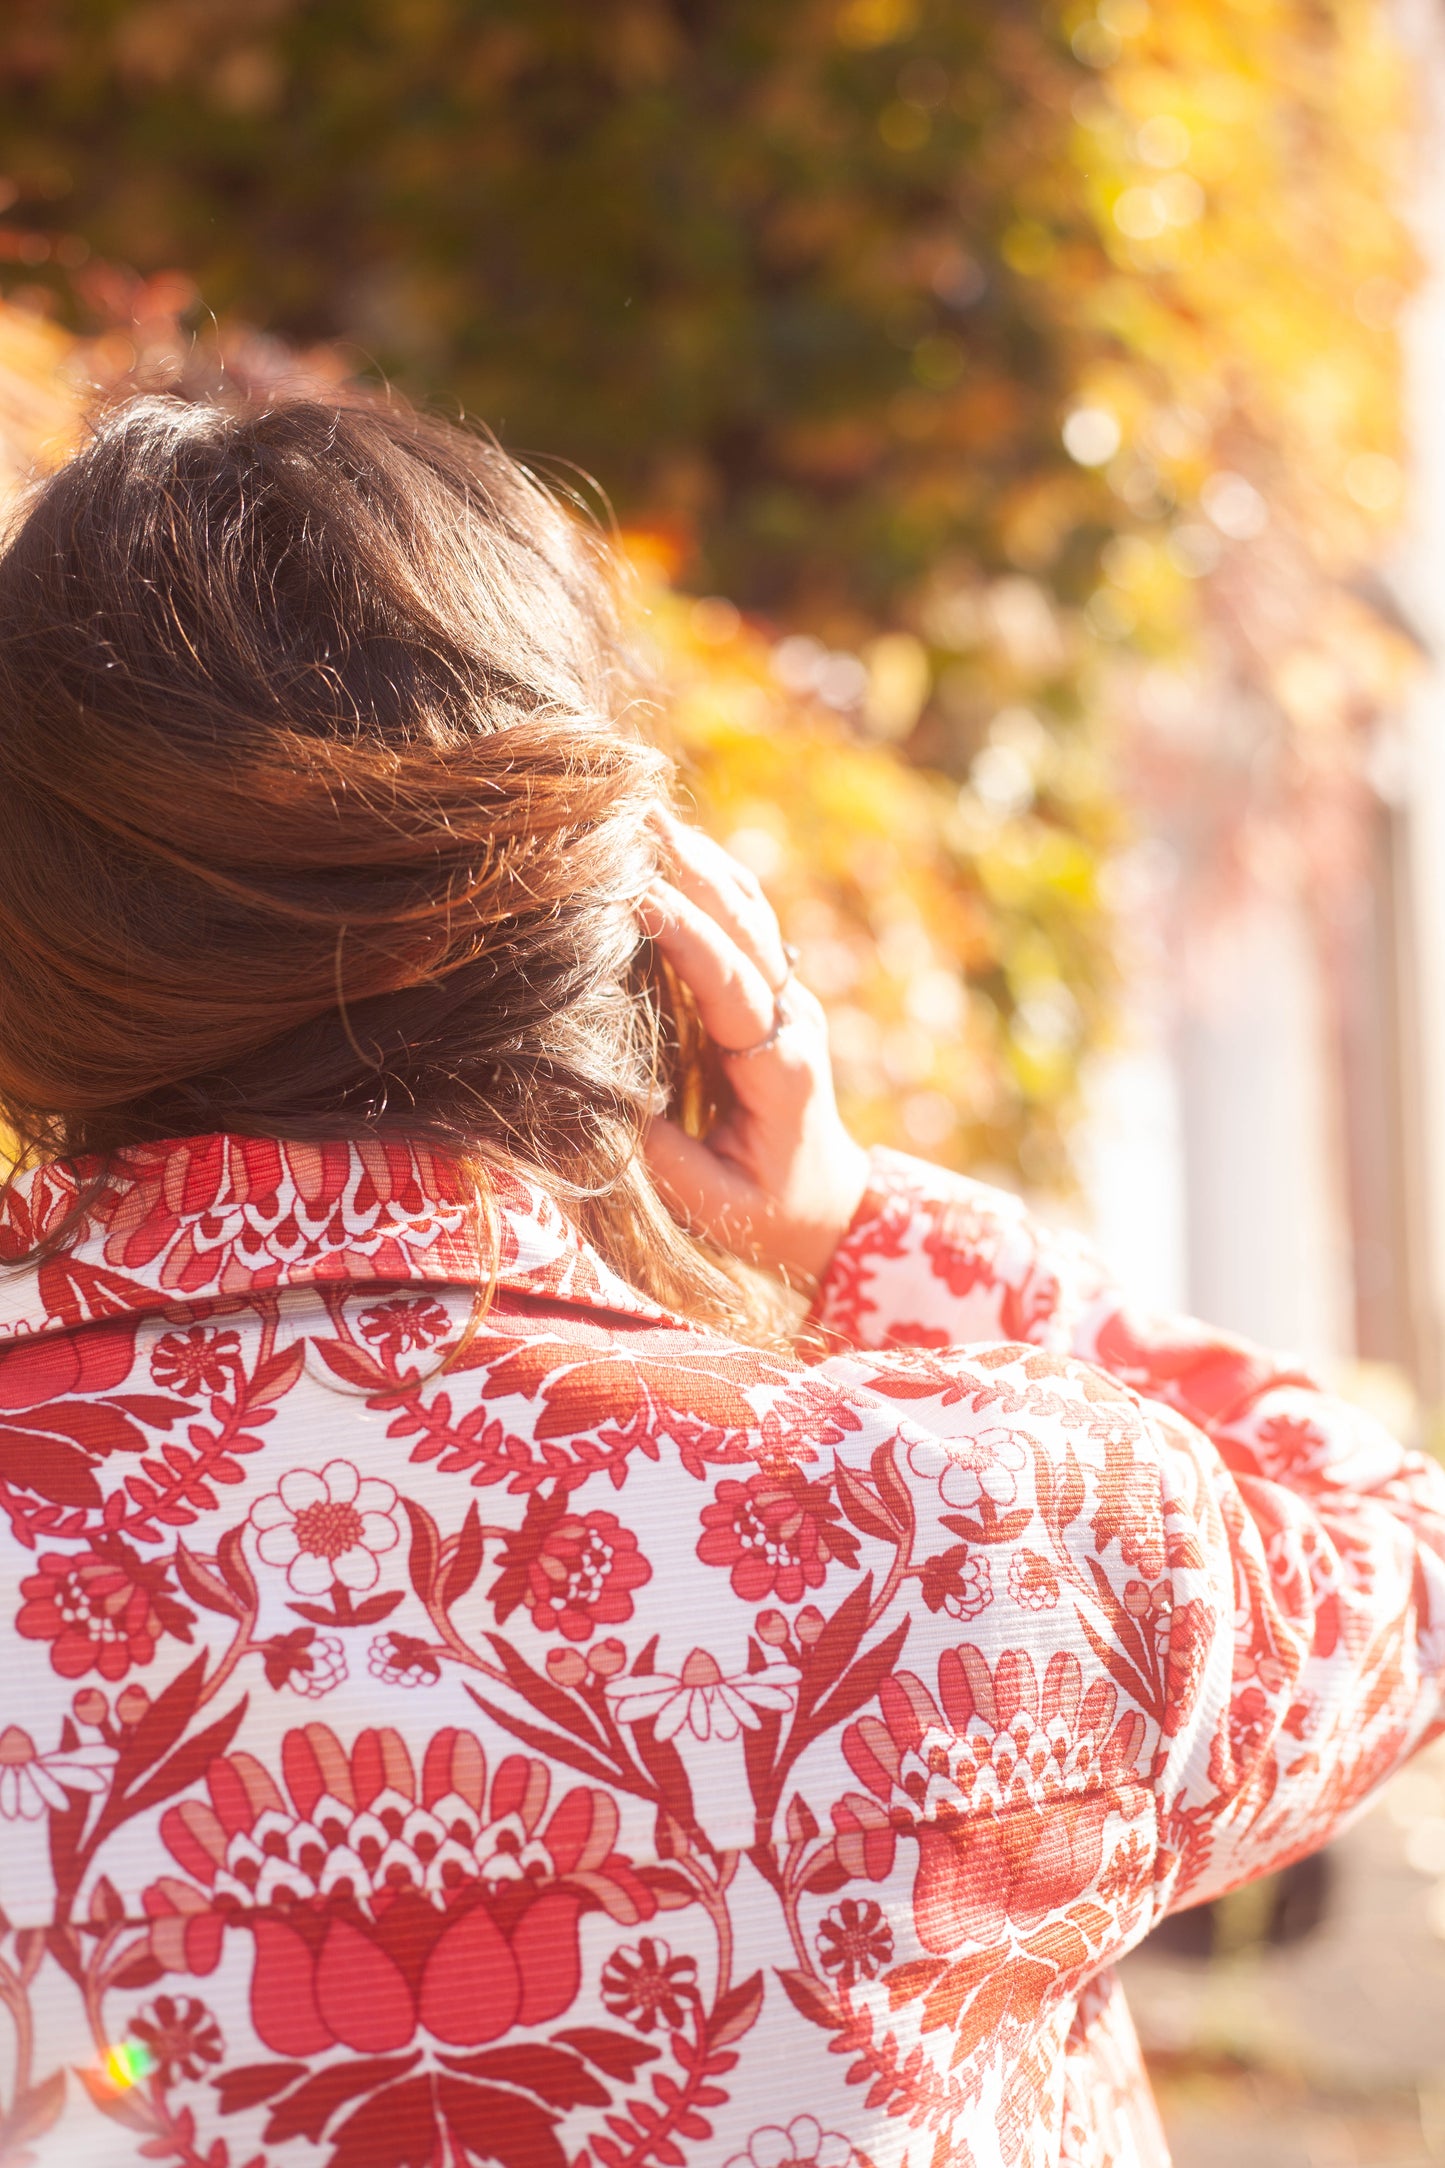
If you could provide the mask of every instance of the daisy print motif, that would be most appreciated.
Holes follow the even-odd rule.
[[[373,1589],[380,1576],[380,1559],[400,1542],[395,1487],[383,1478],[363,1477],[352,1462],[336,1458],[317,1470],[294,1468],[281,1478],[276,1490],[256,1499],[248,1519],[257,1536],[257,1554],[265,1565],[284,1570],[292,1593],[312,1598],[326,1595],[334,1581],[354,1595]]]

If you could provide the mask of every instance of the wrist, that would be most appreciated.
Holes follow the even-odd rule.
[[[822,1282],[835,1254],[854,1221],[869,1186],[871,1167],[870,1155],[843,1131],[839,1142],[828,1149],[826,1209],[816,1216],[801,1217],[793,1223],[790,1260],[814,1282]]]

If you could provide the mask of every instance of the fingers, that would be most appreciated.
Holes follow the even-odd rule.
[[[645,1158],[659,1190],[674,1215],[695,1232],[707,1234],[735,1254],[758,1262],[763,1253],[768,1226],[777,1218],[776,1205],[747,1172],[666,1119],[653,1122],[645,1143]]]
[[[761,969],[719,919],[668,881],[658,880],[649,890],[639,910],[639,922],[692,991],[707,1034],[724,1050],[750,1047],[764,1037],[774,1024],[775,996]]]
[[[658,1119],[649,1126],[644,1152],[649,1166],[670,1203],[692,1222],[713,1231],[730,1206],[740,1216],[755,1196],[755,1185],[741,1171],[668,1119]]]
[[[778,921],[755,876],[711,838],[664,812],[657,819],[666,859],[666,873],[673,886],[693,904],[718,923],[774,990],[779,989],[788,977],[788,961]]]

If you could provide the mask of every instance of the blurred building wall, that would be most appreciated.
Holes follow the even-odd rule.
[[[1307,914],[1292,896],[1254,897],[1208,936],[1180,1001],[1174,1044],[1180,1095],[1187,1233],[1187,1284],[1190,1309],[1231,1330],[1315,1358],[1337,1356],[1351,1348],[1351,1258],[1339,1126],[1339,1095],[1331,1049],[1327,993]]]
[[[1407,712],[1382,728],[1371,760],[1364,877],[1322,915],[1311,895],[1262,888],[1209,926],[1185,927],[1184,951],[1147,962],[1133,997],[1129,1050],[1099,1068],[1084,1159],[1095,1233],[1131,1292],[1154,1305],[1178,1300],[1214,1322],[1326,1364],[1387,1366],[1430,1412],[1445,1408],[1445,14],[1437,0],[1399,0],[1399,25],[1417,60],[1422,102],[1415,215],[1426,275],[1405,322],[1411,509],[1388,592],[1422,647],[1422,667]]]
[[[1416,222],[1429,275],[1409,310],[1406,347],[1412,462],[1411,518],[1392,584],[1424,644],[1427,658],[1403,725],[1394,820],[1401,984],[1402,1108],[1406,1258],[1412,1367],[1431,1406],[1445,1402],[1445,20],[1434,0],[1401,0],[1401,27],[1417,54],[1425,104]]]

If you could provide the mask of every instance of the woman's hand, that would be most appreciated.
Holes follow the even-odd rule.
[[[820,1279],[864,1195],[868,1157],[846,1132],[836,1107],[824,1015],[816,998],[794,980],[776,917],[754,876],[709,838],[666,815],[659,820],[666,871],[645,897],[640,921],[695,998],[705,1028],[724,1056],[736,1106],[704,1143],[666,1119],[654,1123],[647,1146],[648,1164],[677,1216],[739,1257],[773,1270],[791,1284]]]

